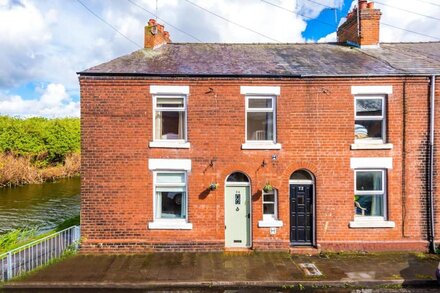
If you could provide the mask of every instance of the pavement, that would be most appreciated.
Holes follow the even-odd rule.
[[[13,280],[4,284],[3,289],[12,289],[16,290],[33,288],[58,289],[87,289],[102,290],[111,288],[126,289],[148,289],[205,288],[210,289],[255,288],[278,289],[283,290],[309,288],[374,288],[378,289],[427,288],[440,291],[435,278],[435,271],[440,260],[440,256],[418,253],[357,253],[321,254],[316,256],[292,255],[283,252],[219,253],[158,253],[123,255],[91,255],[79,254],[32,273],[21,279]],[[314,273],[319,275],[308,275]]]

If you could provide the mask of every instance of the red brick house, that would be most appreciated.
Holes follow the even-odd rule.
[[[352,12],[338,30],[338,43],[298,44],[206,44],[172,43],[163,27],[151,19],[145,29],[145,49],[80,72],[82,137],[82,195],[81,218],[84,251],[122,252],[244,249],[311,250],[424,250],[434,246],[440,227],[435,221],[438,217],[434,199],[437,195],[438,178],[437,150],[440,125],[435,104],[440,94],[440,85],[434,76],[440,72],[440,43],[379,43],[379,10],[361,0],[358,9]]]

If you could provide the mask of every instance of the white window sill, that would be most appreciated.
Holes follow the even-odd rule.
[[[393,144],[389,143],[382,143],[378,144],[374,143],[364,143],[356,142],[358,143],[351,144],[351,149],[354,150],[384,150],[393,149]]]
[[[243,143],[241,149],[246,150],[280,150],[282,146],[278,143],[269,143],[247,142],[248,143]]]
[[[274,220],[261,220],[263,221],[258,221],[258,227],[263,228],[280,227],[284,226],[282,221]]]
[[[382,219],[355,218],[355,220],[350,222],[349,223],[349,227],[352,228],[395,228],[395,222],[391,221],[386,221]]]
[[[149,143],[149,147],[152,148],[176,148],[189,149],[190,147],[190,143],[188,142],[182,142],[164,141],[153,141]]]
[[[172,220],[168,221],[161,221],[149,222],[148,224],[148,228],[152,230],[156,229],[159,230],[190,230],[193,228],[192,223],[189,223],[185,221],[175,221]]]

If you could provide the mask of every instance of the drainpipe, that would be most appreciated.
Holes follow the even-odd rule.
[[[435,88],[436,76],[432,74],[430,82],[430,112],[429,143],[429,167],[428,188],[429,210],[429,233],[428,237],[429,241],[429,248],[431,253],[435,253],[436,248],[435,243],[435,232],[434,209],[434,200],[433,196],[434,178],[434,148],[435,112]]]

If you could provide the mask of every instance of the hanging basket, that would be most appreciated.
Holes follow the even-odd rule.
[[[270,183],[266,183],[264,187],[263,186],[263,191],[265,192],[269,192],[273,191],[273,187]]]

